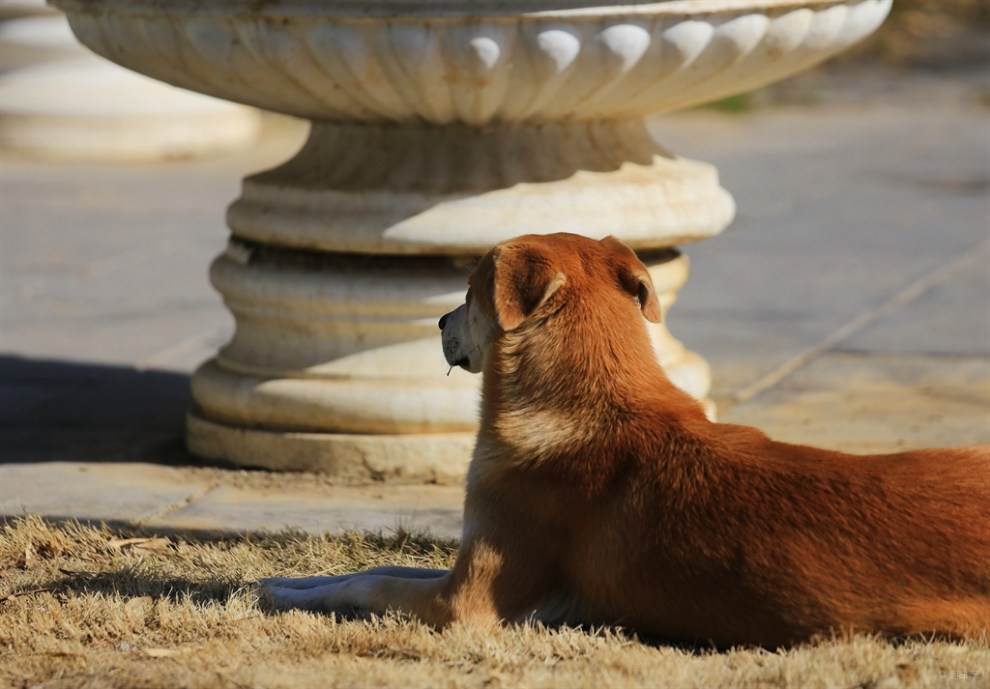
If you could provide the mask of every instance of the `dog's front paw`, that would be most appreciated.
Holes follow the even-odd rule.
[[[345,585],[350,576],[334,576],[293,578],[279,577],[260,579],[257,583],[259,599],[262,606],[272,611],[284,611],[296,609],[323,612],[335,612],[353,615],[353,608],[347,604],[344,594]]]

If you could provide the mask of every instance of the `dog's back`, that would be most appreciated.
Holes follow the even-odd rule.
[[[675,638],[727,645],[754,642],[774,646],[806,639],[823,630],[884,630],[895,635],[935,632],[950,636],[974,636],[990,628],[990,447],[921,451],[872,456],[857,456],[772,441],[755,429],[724,424],[701,426],[673,440],[666,427],[638,470],[644,484],[629,487],[637,497],[620,500],[626,514],[614,524],[638,524],[636,537],[621,539],[626,547],[641,548],[637,556],[623,558],[632,565],[626,576],[639,580],[622,607],[638,612],[630,626]]]

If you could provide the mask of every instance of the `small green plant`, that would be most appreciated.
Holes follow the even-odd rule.
[[[745,92],[720,99],[705,106],[706,109],[710,109],[729,114],[740,114],[752,111],[755,107],[755,102],[752,92]]]

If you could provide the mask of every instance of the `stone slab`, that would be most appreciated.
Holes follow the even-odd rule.
[[[0,429],[37,427],[86,429],[90,430],[140,428],[152,430],[170,430],[182,427],[184,411],[189,404],[188,376],[183,373],[160,371],[139,371],[130,367],[28,359],[23,357],[0,356],[0,376],[4,381],[18,386],[22,392],[22,405],[6,404],[0,409]],[[32,400],[26,399],[25,388],[45,393],[44,397]],[[62,379],[45,379],[44,375],[55,375],[64,371]],[[32,377],[32,371],[38,371],[37,377]]]
[[[168,431],[145,428],[111,428],[93,429],[38,425],[31,427],[15,427],[7,426],[0,428],[0,464],[36,462],[40,463],[57,462],[150,462],[166,464],[186,464],[198,461],[186,451],[183,427]]]
[[[766,310],[750,309],[743,312],[725,311],[721,309],[694,310],[681,319],[676,307],[668,320],[670,326],[682,339],[686,346],[703,354],[712,371],[712,398],[720,412],[732,407],[736,393],[774,371],[777,367],[842,325],[843,319],[835,314],[817,314],[795,310],[783,314]]]
[[[890,452],[915,448],[969,445],[990,443],[990,357],[931,357],[903,354],[872,354],[833,352],[819,358],[760,395],[727,411],[723,421],[756,426],[775,439],[853,452]]]
[[[687,246],[693,273],[670,313],[669,326],[684,343],[710,361],[713,373],[713,398],[721,403],[785,362],[822,341],[861,314],[879,306],[913,282],[965,253],[987,238],[990,140],[985,134],[985,110],[963,107],[920,106],[907,109],[874,105],[867,108],[781,109],[734,117],[696,112],[657,119],[653,128],[663,142],[677,152],[717,164],[723,184],[734,195],[738,207],[736,221],[716,240]],[[971,339],[990,326],[990,311],[977,295],[970,300],[942,299],[928,334],[943,332]],[[936,311],[915,312],[913,303],[898,317],[914,321],[915,330],[924,330]],[[864,351],[885,351],[892,341],[878,338],[855,342]],[[937,350],[979,354],[981,349],[951,347],[942,343]],[[973,268],[976,281],[990,277],[990,265]]]
[[[5,285],[1,299],[28,282],[30,296],[64,284],[71,285],[140,261],[149,275],[155,271],[167,274],[188,262],[207,264],[223,247],[228,237],[224,219],[225,205],[236,199],[242,177],[288,159],[301,143],[297,129],[288,127],[259,142],[252,150],[240,154],[163,164],[104,165],[66,162],[57,165],[5,156],[0,191],[0,224],[4,228],[0,258],[0,280]],[[212,293],[202,267],[197,283],[204,294]]]
[[[160,361],[163,355],[193,339],[211,336],[212,332],[229,334],[233,329],[228,316],[210,304],[163,303],[150,297],[135,311],[112,305],[85,309],[89,312],[64,313],[55,319],[28,313],[22,318],[9,318],[3,327],[11,327],[11,334],[3,339],[8,352],[24,353],[45,360],[65,360],[78,362],[81,366],[102,365],[124,367],[143,367],[145,361]],[[66,330],[73,331],[72,337],[66,337]]]
[[[175,462],[192,460],[184,449],[184,414],[190,403],[188,373],[159,370],[138,371],[131,367],[0,355],[0,463],[61,460],[89,461],[132,460]]]
[[[912,354],[934,354],[980,356],[990,358],[990,257],[985,249],[974,253],[973,259],[948,280],[937,285],[909,305],[879,320],[855,335],[842,345],[843,350],[872,351]]]
[[[315,533],[358,531],[392,532],[399,529],[447,538],[460,537],[464,488],[457,486],[405,485],[336,485],[322,476],[310,474],[271,474],[251,471],[167,466],[134,461],[106,463],[82,462],[57,462],[0,464],[0,519],[32,514],[54,519],[74,519],[132,524],[156,531],[193,532],[218,535],[297,530]]]
[[[64,16],[39,16],[8,21],[0,29],[0,41],[5,52],[13,52],[16,69],[7,69],[0,87],[0,143],[6,150],[59,160],[76,158],[100,161],[155,160],[203,155],[247,145],[257,137],[260,117],[256,111],[225,101],[175,88],[125,69],[87,51],[75,39]]]
[[[99,521],[122,521],[140,523],[167,510],[172,506],[194,497],[208,488],[208,483],[188,478],[176,480],[176,469],[149,464],[123,463],[51,462],[47,463],[0,464],[0,518],[34,514],[52,518],[69,518]]]
[[[387,533],[402,529],[412,532],[427,532],[443,538],[460,538],[463,509],[463,488],[447,486],[409,486],[320,486],[285,490],[230,486],[222,486],[183,508],[159,519],[149,520],[148,526],[200,531],[235,532],[269,532],[289,529],[317,533],[342,533],[350,531],[379,531]]]

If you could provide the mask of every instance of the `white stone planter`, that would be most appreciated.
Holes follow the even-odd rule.
[[[637,249],[648,262],[667,309],[687,277],[687,263],[672,247],[718,234],[731,220],[734,208],[713,167],[670,154],[648,134],[642,118],[754,88],[810,66],[871,33],[889,11],[890,0],[701,0],[603,5],[577,0],[352,1],[285,0],[262,3],[189,0],[56,0],[84,45],[127,67],[187,88],[312,120],[311,136],[297,156],[281,167],[245,179],[242,196],[228,209],[232,247],[213,264],[212,278],[238,322],[234,340],[194,375],[189,441],[194,453],[262,466],[323,469],[350,476],[455,477],[465,469],[476,412],[477,379],[458,372],[446,379],[435,319],[461,301],[472,259],[501,240],[524,232],[574,231],[596,237],[614,234]],[[703,400],[709,389],[707,365],[658,326],[653,330],[659,357],[676,383]]]

